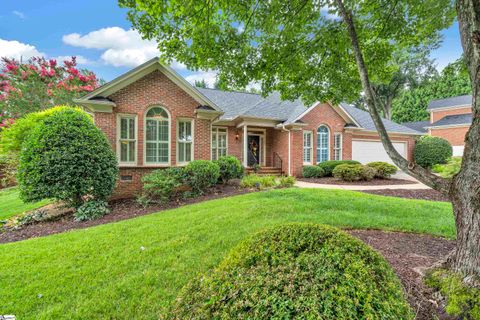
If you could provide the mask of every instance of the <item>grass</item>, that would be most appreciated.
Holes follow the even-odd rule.
[[[14,215],[38,208],[47,204],[49,201],[43,201],[35,203],[29,203],[27,204],[22,202],[19,197],[19,192],[17,188],[13,187],[0,190],[0,220],[4,220],[9,218]]]
[[[392,198],[340,190],[304,189],[283,189],[209,201],[123,221],[36,239],[0,245],[0,314],[14,314],[20,319],[158,319],[175,298],[181,288],[193,277],[215,266],[235,243],[257,230],[287,222],[308,222],[321,223],[342,227],[365,228],[376,228],[427,233],[454,239],[455,231],[450,203]]]

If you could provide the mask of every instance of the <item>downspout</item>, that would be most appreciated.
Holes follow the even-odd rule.
[[[284,124],[282,124],[282,130],[288,132],[288,176],[291,176],[291,130],[287,129],[286,129]]]

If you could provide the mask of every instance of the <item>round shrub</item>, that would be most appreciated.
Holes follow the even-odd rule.
[[[68,108],[52,114],[37,126],[33,130],[23,144],[17,177],[20,189],[21,198],[28,202],[46,199],[53,199],[64,202],[68,206],[78,208],[86,199],[105,200],[110,196],[114,188],[118,172],[116,157],[109,142],[105,136],[94,124],[90,116],[78,109]]]
[[[398,170],[396,166],[393,165],[386,162],[372,162],[367,164],[367,166],[372,168],[376,170],[376,175],[374,176],[378,178],[385,179],[390,178],[392,174],[395,174]]]
[[[320,178],[324,176],[325,174],[324,170],[318,166],[304,166],[302,170],[302,174],[304,178]]]
[[[85,202],[79,207],[77,209],[75,213],[75,221],[87,221],[96,219],[101,217],[109,213],[110,213],[107,202],[102,200],[92,200]]]
[[[364,167],[360,164],[343,164],[335,167],[333,171],[333,176],[338,179],[345,181],[358,181],[363,179],[364,177]]]
[[[324,170],[325,177],[326,176],[332,176],[334,170],[336,166],[344,164],[360,164],[360,162],[352,160],[333,160],[329,161],[325,161],[318,164],[318,166]]]
[[[425,168],[429,168],[437,164],[445,164],[452,155],[453,153],[452,147],[448,141],[442,138],[428,136],[424,136],[418,140],[415,146],[414,151],[414,158],[416,163]]]
[[[217,183],[220,176],[220,170],[219,165],[212,161],[204,160],[196,160],[191,162],[186,166],[184,167],[183,172],[185,183],[192,188],[192,192],[196,194],[201,194],[209,188],[213,186]]]
[[[362,176],[363,180],[369,181],[373,179],[377,174],[376,168],[375,170],[374,168],[367,166],[363,166],[362,164],[363,173],[362,171]]]
[[[192,281],[183,289],[170,310],[167,318],[173,319],[412,319],[413,315],[405,299],[399,281],[385,260],[376,252],[360,241],[335,228],[310,224],[288,224],[258,233],[240,244],[230,252],[212,273]]]
[[[171,199],[175,195],[177,188],[182,185],[182,170],[178,168],[166,168],[168,169],[155,170],[148,174],[143,176],[142,180],[143,186],[143,192],[142,197],[149,202],[152,201],[156,201],[165,202]]]
[[[239,159],[233,156],[223,156],[214,162],[219,166],[220,174],[220,179],[222,183],[226,183],[232,179],[238,179],[242,178],[244,173],[244,169]]]

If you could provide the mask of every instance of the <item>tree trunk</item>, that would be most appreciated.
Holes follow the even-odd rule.
[[[457,0],[456,6],[463,49],[472,85],[472,104],[473,122],[466,136],[464,153],[460,172],[454,178],[450,194],[452,199],[454,210],[457,232],[457,248],[452,263],[453,270],[463,273],[466,281],[480,284],[480,171],[480,84],[479,80],[480,66],[480,2],[476,0]]]

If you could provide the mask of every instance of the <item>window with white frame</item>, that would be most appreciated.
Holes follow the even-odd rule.
[[[311,164],[312,162],[312,155],[313,135],[311,131],[303,131],[303,160],[304,164]]]
[[[169,164],[170,127],[170,120],[167,111],[161,107],[154,107],[149,109],[145,118],[145,164]]]
[[[211,156],[212,160],[215,160],[222,156],[226,156],[227,154],[227,129],[225,128],[212,127],[211,140]]]
[[[342,134],[340,133],[334,133],[334,160],[342,160]]]
[[[317,163],[319,163],[330,160],[329,159],[329,128],[324,125],[322,125],[318,128],[317,133]]]
[[[118,126],[119,130],[118,135],[118,155],[120,164],[136,164],[137,133],[136,122],[136,117],[133,115],[119,115],[118,122]]]
[[[193,127],[192,120],[187,119],[185,120],[179,120],[177,127],[177,159],[178,163],[186,163],[192,161],[192,153],[193,147],[192,149],[193,139]]]

